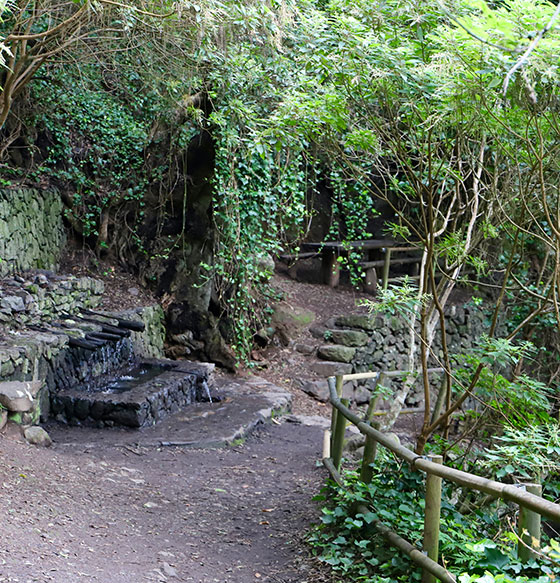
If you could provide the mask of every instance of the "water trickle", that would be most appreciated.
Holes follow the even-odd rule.
[[[207,380],[202,380],[201,385],[201,387],[204,392],[205,396],[206,396],[209,403],[213,403],[213,402],[209,387],[206,381]]]

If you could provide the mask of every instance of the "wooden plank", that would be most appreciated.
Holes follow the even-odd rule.
[[[395,258],[391,257],[390,262],[391,265],[408,264],[421,262],[422,257],[412,258]],[[381,260],[369,261],[358,262],[357,265],[364,268],[369,268],[380,267],[385,266],[385,259]]]
[[[300,245],[301,249],[318,250],[320,251],[325,250],[329,250],[346,251],[352,249],[361,249],[365,250],[372,249],[379,249],[396,246],[396,242],[392,240],[382,239],[378,240],[371,240],[355,241],[341,242],[337,241],[331,242],[305,242]]]
[[[284,261],[295,261],[319,256],[319,254],[315,252],[304,252],[306,253],[292,254],[283,254],[279,256],[280,259]]]

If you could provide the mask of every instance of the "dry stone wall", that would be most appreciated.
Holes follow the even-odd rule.
[[[392,371],[407,370],[408,354],[410,335],[408,326],[401,318],[388,316],[346,315],[332,319],[324,326],[315,327],[312,332],[324,342],[317,348],[317,356],[325,361],[317,365],[324,376],[374,371]],[[446,328],[448,344],[451,353],[457,353],[471,349],[481,335],[488,330],[488,324],[482,310],[454,305],[449,307],[446,322]],[[421,403],[423,398],[421,385],[417,382],[417,387],[408,397],[407,406],[415,406]],[[357,401],[367,399],[369,393],[354,385],[350,397]],[[432,348],[437,358],[443,357],[440,339],[437,335]],[[431,379],[434,388],[438,387],[442,378],[434,374]],[[429,364],[434,367],[441,366],[436,358],[432,358]],[[397,385],[398,379],[391,382]]]
[[[63,206],[59,195],[56,191],[50,190],[23,188],[0,189],[0,277],[19,271],[30,269],[41,269],[54,270],[58,263],[61,251],[65,242],[65,233],[62,219],[63,215]]]

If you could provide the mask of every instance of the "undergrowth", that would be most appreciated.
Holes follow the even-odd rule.
[[[322,511],[321,523],[312,530],[308,538],[315,554],[341,576],[340,582],[387,583],[422,581],[421,571],[408,557],[389,545],[377,531],[373,522],[379,520],[418,548],[422,547],[424,512],[424,475],[388,457],[381,462],[370,484],[361,483],[356,472],[345,472],[345,488],[340,488],[330,482],[317,500],[328,501]],[[443,483],[440,543],[441,563],[451,572],[458,575],[459,583],[550,583],[560,577],[560,547],[555,540],[547,540],[542,549],[543,559],[523,564],[517,556],[517,537],[512,531],[514,509],[502,502],[475,508],[471,504],[467,513],[459,512],[456,489]],[[355,513],[357,505],[364,505],[372,510],[366,514]]]

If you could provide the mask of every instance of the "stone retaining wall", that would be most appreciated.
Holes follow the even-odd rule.
[[[81,308],[95,308],[99,305],[104,289],[103,282],[90,278],[53,276],[40,273],[28,279],[20,277],[0,280],[0,383],[8,381],[40,381],[40,387],[33,396],[32,405],[26,411],[12,410],[11,419],[26,425],[46,420],[49,414],[50,394],[81,383],[87,383],[88,378],[109,374],[139,357],[163,357],[163,343],[165,336],[164,315],[161,306],[151,306],[113,315],[132,320],[142,320],[146,326],[144,332],[132,332],[129,338],[109,343],[94,351],[69,345],[71,338],[82,340],[87,333],[102,331],[100,325],[77,318],[70,320],[60,318],[65,313],[79,316]]]
[[[317,349],[317,355],[326,362],[320,364],[324,376],[374,371],[386,371],[407,370],[410,333],[406,324],[401,318],[386,316],[348,315],[335,318],[323,327],[317,327],[311,331],[325,342]],[[458,306],[449,306],[446,327],[448,346],[451,353],[456,353],[472,348],[476,341],[489,327],[481,310]],[[423,398],[421,383],[417,383],[416,389],[411,392],[407,401],[407,406],[415,406],[421,403]],[[438,358],[443,357],[440,337],[436,334],[433,349]],[[439,375],[431,375],[432,386],[437,387],[441,381]],[[430,366],[437,367],[442,365],[433,358],[429,362]]]
[[[25,188],[0,189],[0,276],[33,268],[54,270],[58,263],[61,251],[65,242],[65,233],[62,220],[63,214],[63,204],[57,191]]]

